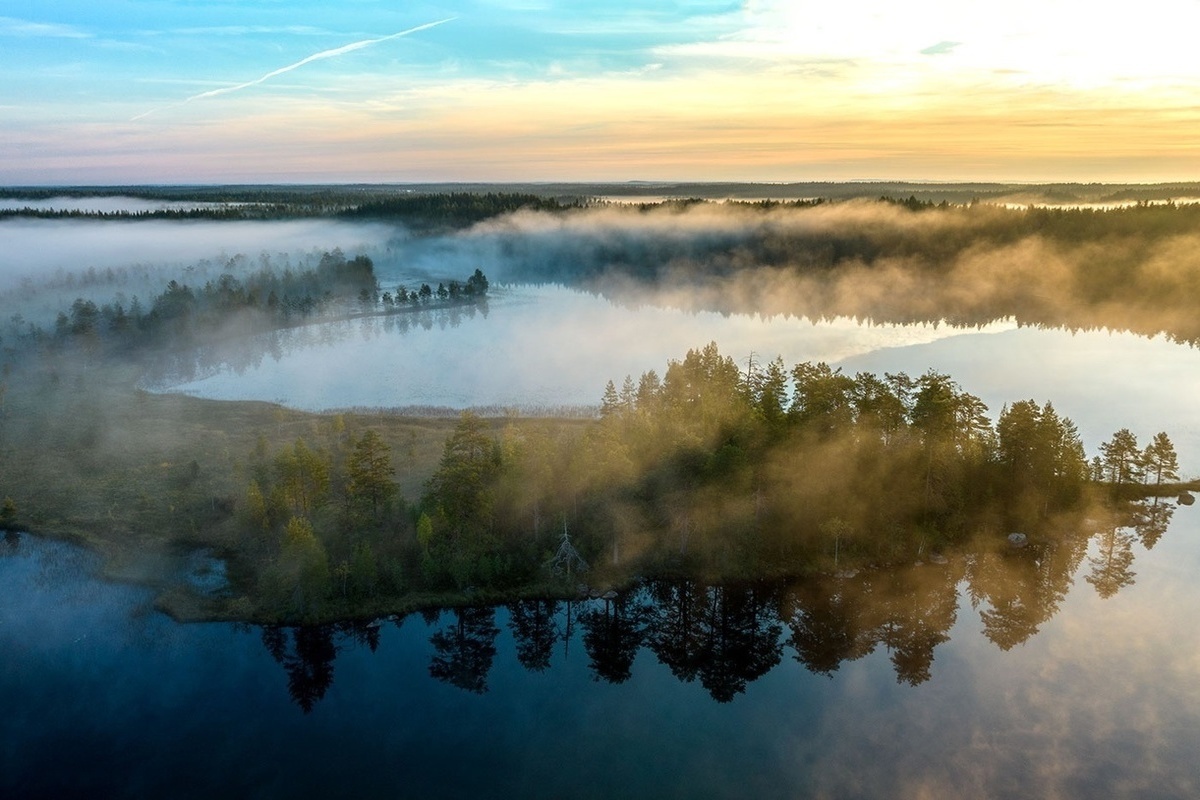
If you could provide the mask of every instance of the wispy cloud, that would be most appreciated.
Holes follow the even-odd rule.
[[[296,62],[269,72],[257,78],[237,85],[224,87],[196,94],[176,103],[147,111],[133,117],[130,121],[137,121],[157,112],[178,107],[196,100],[210,98],[243,90],[262,83],[270,79],[297,69],[311,63],[339,56],[381,43],[403,37],[441,25],[457,18],[451,17],[410,28],[390,35],[357,41],[346,45],[318,52]]]
[[[188,36],[195,35],[231,36],[284,34],[302,36],[320,36],[337,35],[332,31],[316,27],[300,25],[286,26],[269,26],[230,25],[226,26],[191,27],[166,30],[147,30],[139,31],[138,35],[147,36],[180,35]]]
[[[954,41],[942,41],[919,51],[923,55],[944,55],[952,52],[958,47],[963,43]]]
[[[8,17],[0,17],[0,36],[7,36],[31,38],[59,38],[82,39],[92,38],[92,34],[67,25],[34,22]]]

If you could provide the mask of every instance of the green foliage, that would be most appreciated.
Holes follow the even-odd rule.
[[[257,481],[251,480],[247,488],[243,514],[244,513],[249,527],[265,531],[270,529],[270,520],[266,500]]]
[[[297,438],[293,446],[278,453],[274,463],[279,487],[293,514],[308,516],[327,502],[330,483],[330,467],[328,455],[321,452],[310,449],[302,438]]]
[[[439,226],[461,226],[522,209],[555,212],[570,207],[556,200],[530,194],[488,192],[484,193],[451,192],[451,193],[412,194],[396,196],[362,203],[342,214],[350,218],[373,218],[396,219]]]
[[[422,512],[419,517],[416,529],[416,537],[419,544],[425,554],[428,554],[433,543],[434,532],[432,520],[427,513]]]
[[[1114,434],[1112,438],[1100,447],[1105,478],[1111,483],[1118,486],[1139,481],[1142,476],[1141,455],[1135,435],[1128,428],[1122,428]]]
[[[1179,468],[1176,451],[1172,442],[1165,432],[1159,432],[1154,437],[1143,453],[1142,462],[1143,471],[1147,479],[1153,477],[1154,485],[1158,486],[1165,482],[1179,481]]]
[[[260,590],[271,604],[301,617],[317,615],[330,594],[332,576],[326,551],[316,536],[311,524],[305,517],[291,517],[286,526],[279,558],[262,576]]]
[[[354,596],[361,597],[371,597],[376,594],[379,578],[379,571],[377,561],[370,544],[366,542],[361,542],[354,547],[352,559],[350,563],[349,579],[350,589]]]
[[[352,506],[362,506],[369,509],[371,520],[377,520],[383,507],[390,502],[397,490],[392,478],[394,471],[391,465],[389,448],[374,430],[367,430],[355,444],[346,468],[348,480],[347,495]]]
[[[14,529],[17,523],[17,505],[11,497],[6,497],[0,507],[0,529],[8,531]]]
[[[465,536],[477,534],[491,526],[491,512],[494,501],[493,484],[500,471],[499,453],[495,440],[488,434],[486,422],[470,411],[463,413],[458,424],[446,443],[439,468],[429,481],[425,505],[438,510],[455,535]]]

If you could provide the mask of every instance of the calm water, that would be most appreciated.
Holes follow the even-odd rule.
[[[452,313],[401,314],[294,328],[203,354],[204,364],[188,364],[192,373],[160,387],[208,398],[268,400],[310,410],[356,407],[463,407],[549,409],[598,406],[605,382],[654,369],[662,376],[667,362],[713,340],[744,367],[751,352],[759,362],[781,355],[788,367],[805,360],[824,360],[849,372],[908,372],[916,376],[931,368],[947,373],[989,405],[994,420],[1005,403],[1023,399],[1048,400],[1076,423],[1091,454],[1119,428],[1128,426],[1144,443],[1160,429],[1170,432],[1185,470],[1200,474],[1200,422],[1193,401],[1200,393],[1200,350],[1164,339],[1103,331],[1081,332],[1024,328],[1003,320],[978,329],[960,329],[945,325],[863,325],[847,318],[817,323],[802,318],[735,315],[619,305],[604,298],[559,287],[517,285],[496,290],[485,311],[465,309]]]
[[[1200,797],[1200,637],[1192,618],[1200,603],[1200,512],[1167,504],[1173,515],[1162,538],[1134,528],[1084,531],[1047,549],[973,554],[890,573],[866,573],[836,582],[756,587],[645,586],[615,600],[435,613],[369,627],[267,630],[227,625],[176,625],[157,613],[146,590],[96,580],[89,557],[63,545],[29,539],[0,546],[0,796],[112,796],[779,797]],[[1004,321],[976,331],[934,326],[867,326],[630,308],[561,288],[507,287],[475,313],[402,315],[296,328],[239,349],[210,353],[167,387],[209,397],[277,400],[313,409],[353,406],[569,406],[597,404],[605,380],[657,368],[712,339],[734,358],[825,359],[854,372],[945,370],[997,412],[1006,400],[1048,399],[1078,423],[1090,453],[1117,428],[1128,425],[1143,441],[1160,429],[1172,434],[1185,476],[1200,473],[1200,435],[1194,405],[1200,389],[1200,352],[1167,341],[1126,335],[1021,329]]]
[[[681,585],[644,586],[610,603],[603,600],[433,613],[371,627],[266,630],[225,624],[175,624],[151,609],[148,591],[96,580],[93,559],[69,546],[26,538],[0,545],[0,708],[0,796],[38,796],[827,797],[1194,797],[1200,790],[1199,642],[1191,612],[1200,601],[1197,515],[1180,508],[1165,535],[1149,550],[1132,531],[1117,531],[1135,555],[1132,583],[1101,597],[1102,537],[1081,538],[1054,551],[986,554],[821,585],[712,588]]]

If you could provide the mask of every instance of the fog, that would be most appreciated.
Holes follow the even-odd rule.
[[[582,784],[562,763],[634,765],[627,770],[595,769],[599,788],[618,795],[637,768],[650,795],[685,772],[707,787],[912,797],[967,793],[1094,795],[1109,783],[1097,757],[1147,793],[1195,788],[1196,653],[1185,612],[1197,602],[1196,512],[1181,507],[1169,535],[1124,532],[1128,562],[1102,550],[1106,511],[1080,507],[1073,532],[1041,519],[1026,549],[1009,548],[998,521],[981,545],[905,551],[893,568],[847,563],[852,536],[896,536],[871,517],[929,492],[929,474],[891,472],[854,460],[845,435],[808,450],[781,450],[762,465],[765,494],[783,497],[780,534],[830,550],[821,516],[829,511],[845,528],[832,543],[834,568],[801,583],[785,603],[754,603],[760,588],[691,587],[701,634],[648,635],[650,622],[671,623],[670,609],[637,619],[635,645],[603,635],[632,620],[636,592],[574,606],[579,645],[553,639],[555,669],[525,673],[507,642],[480,661],[493,693],[484,703],[430,669],[430,639],[415,621],[373,632],[374,644],[316,647],[318,665],[263,655],[261,642],[218,624],[176,629],[138,598],[133,623],[82,596],[93,618],[68,619],[73,604],[36,599],[24,588],[0,630],[32,655],[12,675],[25,684],[47,663],[34,697],[63,695],[45,735],[26,736],[13,758],[53,778],[54,746],[116,684],[133,699],[121,708],[178,708],[180,697],[204,696],[222,713],[194,716],[196,731],[227,729],[231,719],[284,754],[304,751],[304,744],[259,733],[297,728],[285,683],[306,675],[338,681],[304,729],[337,739],[321,720],[376,719],[388,736],[369,738],[360,760],[310,759],[284,779],[311,790],[308,768],[330,786],[370,779],[387,757],[369,744],[401,740],[429,752],[426,770],[458,746],[439,720],[453,707],[491,737],[464,764],[506,763],[568,793]],[[826,360],[850,373],[941,370],[987,403],[994,421],[1004,403],[1033,397],[1077,422],[1090,457],[1117,427],[1130,427],[1143,445],[1156,430],[1172,434],[1185,478],[1200,471],[1199,352],[1155,331],[1185,336],[1193,324],[1200,273],[1200,235],[1182,229],[1134,231],[1117,224],[1099,239],[1040,230],[1022,213],[997,208],[924,210],[857,201],[802,209],[678,204],[651,210],[609,207],[559,214],[517,213],[453,233],[416,237],[388,223],[21,220],[0,221],[0,287],[8,314],[48,318],[78,298],[152,293],[170,279],[196,284],[230,271],[302,265],[335,248],[372,257],[382,288],[463,278],[480,267],[493,282],[486,305],[356,310],[354,318],[286,321],[278,331],[168,354],[177,378],[162,387],[205,397],[260,399],[301,408],[516,405],[546,409],[599,404],[605,381],[656,369],[713,339],[738,362]],[[428,485],[411,464],[437,465],[450,425],[375,415],[310,417],[267,405],[206,403],[132,390],[133,379],[96,361],[96,337],[51,334],[0,396],[6,490],[45,527],[128,547],[118,574],[146,579],[159,547],[244,546],[270,561],[262,529],[242,526],[260,436],[272,439],[259,468],[283,471],[282,448],[305,437],[315,450],[347,446],[368,426],[395,426],[390,451],[409,503]],[[662,490],[660,506],[643,510],[639,493],[619,497],[611,521],[622,559],[635,559],[661,529],[660,549],[726,558],[724,522],[756,518],[759,491],[717,479],[697,489]],[[161,735],[117,714],[102,714],[101,739],[153,755]],[[566,486],[560,499],[577,542],[585,543],[589,509]],[[403,510],[404,527],[343,527],[415,548],[412,515]],[[595,717],[591,757],[573,762],[580,708]],[[919,757],[878,758],[899,736],[922,741]],[[127,646],[123,626],[148,621],[144,652]],[[518,500],[560,476],[514,477]],[[629,748],[679,766],[666,772],[641,765]],[[415,707],[419,724],[396,727],[395,704]],[[240,740],[224,754],[236,773],[249,750]],[[11,718],[32,724],[47,716],[27,702]],[[726,752],[717,740],[732,726],[749,734]],[[87,741],[97,772],[110,772],[110,756]],[[185,754],[163,771],[169,782],[192,767]],[[1123,568],[1110,592],[1096,576],[1114,564]],[[534,726],[527,711],[536,698],[552,698]],[[266,727],[237,715],[266,707]],[[751,637],[728,637],[749,614]],[[506,422],[488,429],[508,445]],[[47,637],[38,606],[51,605]],[[557,508],[541,524],[557,533]]]
[[[765,209],[737,204],[670,205],[649,210],[610,207],[560,214],[519,213],[485,222],[457,235],[408,241],[402,251],[405,266],[454,275],[481,265],[496,280],[560,282],[594,289],[620,301],[744,313],[846,316],[881,321],[946,320],[974,324],[1011,316],[1025,322],[1071,327],[1108,327],[1148,333],[1166,332],[1188,340],[1200,335],[1193,311],[1200,298],[1200,229],[1191,208],[1129,209],[1109,218],[1095,212],[1023,212],[994,207],[930,209],[917,212],[892,204],[858,201],[809,207]],[[1137,214],[1163,214],[1143,222]]]
[[[1196,352],[1161,337],[1147,341],[1093,332],[1081,337],[1014,330],[1018,322],[1075,329],[1107,327],[1186,338],[1195,328],[1193,297],[1200,286],[1200,235],[1137,229],[1114,217],[1113,233],[1100,242],[1031,233],[1026,214],[997,207],[927,209],[917,213],[896,204],[853,201],[804,207],[674,203],[647,209],[609,206],[557,214],[518,212],[444,235],[414,236],[392,223],[355,224],[316,219],[279,222],[195,222],[8,219],[0,223],[0,290],[5,290],[3,314],[45,324],[80,295],[101,303],[140,294],[144,301],[171,279],[198,285],[225,272],[306,264],[332,248],[372,256],[382,289],[458,279],[481,267],[496,285],[491,315],[386,318],[375,322],[289,331],[225,360],[234,370],[193,374],[173,385],[204,396],[280,400],[299,407],[575,407],[595,405],[605,381],[664,367],[666,361],[713,338],[744,365],[747,358],[843,362],[847,371],[945,370],[986,399],[995,415],[1003,403],[1028,397],[1053,401],[1082,426],[1090,447],[1123,424],[1146,436],[1169,424],[1189,452],[1200,438],[1175,399],[1191,396]],[[525,282],[553,282],[590,290],[600,299],[552,289],[531,290]]]
[[[1113,212],[1016,211],[994,206],[910,209],[898,204],[850,201],[812,206],[761,206],[738,203],[672,203],[650,208],[605,206],[563,213],[517,212],[448,234],[415,236],[393,223],[358,224],[316,219],[275,222],[195,222],[8,219],[0,222],[0,292],[51,283],[67,289],[56,303],[84,294],[79,278],[94,286],[111,280],[106,270],[139,269],[148,276],[144,286],[115,287],[127,295],[158,290],[168,278],[202,282],[226,270],[299,261],[335,248],[372,257],[384,290],[403,282],[457,280],[481,267],[495,283],[558,283],[597,291],[620,303],[767,315],[839,316],[883,322],[940,321],[974,325],[1010,317],[1022,322],[1076,328],[1106,327],[1192,339],[1200,335],[1193,310],[1200,299],[1200,223],[1192,223],[1191,207],[1134,208]],[[97,303],[112,298],[108,287],[98,286]]]
[[[211,398],[267,399],[310,410],[351,407],[510,407],[530,410],[597,406],[605,381],[656,369],[661,375],[669,359],[681,358],[688,349],[713,339],[743,364],[753,352],[758,363],[780,354],[790,363],[806,360],[830,361],[962,335],[956,328],[929,324],[864,326],[845,318],[820,323],[789,316],[726,315],[647,306],[633,308],[573,289],[502,284],[492,290],[487,313],[407,314],[364,320],[318,324],[262,336],[252,342],[206,354],[207,360],[225,363],[226,368],[171,385],[173,389]],[[1012,322],[997,322],[984,329],[995,333],[1016,327]]]
[[[386,258],[389,242],[403,232],[394,226],[311,219],[263,222],[171,221],[51,220],[12,218],[0,221],[0,303],[5,321],[14,313],[43,326],[79,296],[99,304],[140,294],[143,300],[161,291],[169,280],[200,285],[224,272],[238,273],[264,266],[300,266],[315,261],[322,253],[337,248],[350,255],[362,254]]]
[[[68,778],[118,790],[131,773],[112,774],[112,762],[133,758],[138,782],[162,794],[261,789],[262,761],[269,758],[275,787],[294,795],[324,789],[368,796],[397,788],[379,769],[401,748],[420,755],[402,777],[408,787],[533,796],[568,796],[583,786],[612,795],[745,795],[933,797],[1093,797],[1114,793],[1124,796],[1191,796],[1197,784],[1194,675],[1199,667],[1190,611],[1197,603],[1194,546],[1195,525],[1180,517],[1154,550],[1137,549],[1138,583],[1105,600],[1078,577],[1055,616],[1019,646],[1002,651],[982,633],[993,598],[973,598],[960,578],[961,564],[917,568],[827,597],[809,590],[763,619],[782,625],[776,662],[730,703],[712,702],[703,681],[747,668],[741,637],[688,648],[678,637],[740,629],[737,613],[724,620],[703,605],[685,627],[642,640],[629,651],[629,675],[619,684],[601,670],[622,655],[583,638],[613,617],[616,604],[598,600],[556,605],[545,669],[524,667],[512,608],[496,610],[483,697],[431,677],[432,635],[457,620],[451,611],[384,624],[370,644],[347,633],[333,639],[325,669],[287,669],[264,652],[262,630],[224,624],[179,626],[150,611],[148,593],[110,582],[76,577],[81,570],[55,546],[27,540],[0,564],[10,596],[0,615],[2,644],[17,654],[0,677],[11,704],[0,727],[13,744],[0,787],[36,794],[68,793],[60,763],[65,754],[75,766]],[[916,687],[898,681],[893,664],[923,633],[933,653],[929,682]],[[988,587],[1019,587],[1018,599],[1036,604],[1042,596],[1018,574],[1029,560],[999,556],[989,563]],[[288,694],[296,676],[326,676],[333,684],[305,718]],[[187,733],[210,744],[203,751],[161,745],[179,738],[178,709],[187,707]],[[343,747],[347,719],[371,733]],[[899,589],[927,599],[924,607],[909,607]],[[462,728],[490,731],[486,737],[461,737]],[[669,621],[671,609],[657,606],[653,620]],[[852,646],[876,636],[886,639],[869,648]],[[578,736],[581,714],[589,720],[588,736]],[[221,762],[219,776],[199,762]],[[315,740],[323,756],[307,757]]]

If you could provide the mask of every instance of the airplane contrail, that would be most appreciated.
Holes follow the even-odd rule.
[[[334,57],[387,41],[410,35],[452,21],[458,17],[451,17],[413,27],[393,34],[376,38],[363,40],[313,54],[299,61],[272,71],[252,80],[237,85],[206,91],[189,97],[179,102],[147,111],[132,117],[130,121],[137,121],[154,113],[182,106],[193,101],[239,91],[262,83],[274,77],[294,70],[315,61]]]

